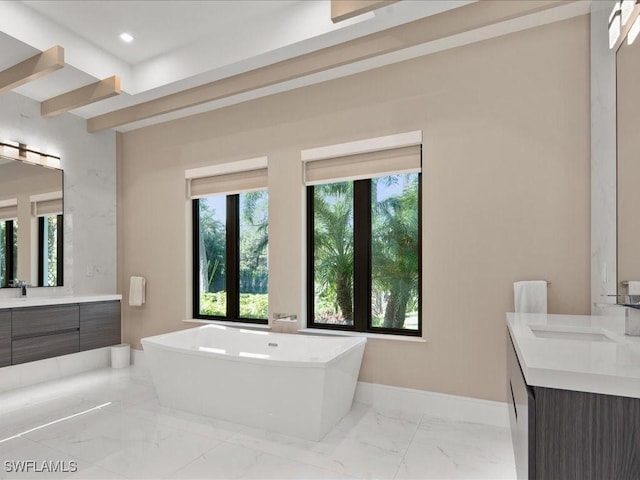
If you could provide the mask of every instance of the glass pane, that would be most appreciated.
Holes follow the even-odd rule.
[[[319,323],[349,325],[353,325],[353,182],[342,182],[330,184],[314,186],[314,322]]]
[[[57,286],[57,232],[57,216],[44,216],[44,222],[45,226],[44,231],[43,246],[44,244],[44,259],[43,270],[44,286]]]
[[[4,220],[0,222],[0,287],[6,287],[17,278],[17,220]],[[7,231],[10,227],[11,224],[13,228],[13,237],[9,245],[7,245],[6,238]],[[7,276],[7,264],[12,256],[13,262],[13,269]]]
[[[402,174],[372,180],[372,312],[371,325],[375,327],[418,330],[419,281],[418,200],[418,174]]]
[[[245,318],[268,319],[268,196],[266,190],[239,194],[239,237],[240,241],[239,264],[239,284],[240,306],[239,317]]]
[[[18,224],[17,220],[12,220],[13,228],[13,237],[12,241],[13,255],[13,270],[9,279],[7,280],[10,282],[17,279],[18,254]]]
[[[226,309],[227,301],[225,264],[226,254],[226,196],[216,196],[199,199],[199,208],[200,235],[199,242],[199,269],[200,315],[226,316]]]
[[[7,259],[6,244],[5,237],[6,239],[6,221],[0,221],[0,287],[3,287],[7,285],[6,273],[6,263]]]

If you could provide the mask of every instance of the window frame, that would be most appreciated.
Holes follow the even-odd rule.
[[[224,321],[242,323],[250,323],[268,325],[268,318],[263,319],[240,317],[240,213],[239,204],[240,194],[225,194],[226,200],[226,236],[225,287],[227,298],[226,304],[227,311],[225,316],[209,315],[200,313],[200,285],[199,281],[200,267],[200,246],[199,242],[200,234],[200,198],[192,198],[192,290],[193,294],[192,298],[193,318],[212,321]],[[214,197],[223,195],[210,195]]]
[[[354,251],[353,274],[353,326],[315,322],[315,255],[314,246],[315,228],[314,205],[314,185],[306,185],[307,217],[307,317],[307,328],[334,330],[348,332],[411,336],[422,337],[422,173],[417,171],[418,177],[418,326],[417,330],[376,327],[371,324],[372,319],[371,308],[372,284],[372,178],[352,180],[353,184],[353,247]]]
[[[38,287],[63,286],[63,232],[63,214],[57,214],[57,232],[56,247],[57,251],[56,264],[56,285],[45,285],[45,253],[44,234],[46,226],[45,219],[48,216],[38,216]]]

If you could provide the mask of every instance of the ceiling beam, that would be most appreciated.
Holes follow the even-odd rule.
[[[444,12],[339,44],[185,90],[103,114],[87,119],[87,131],[94,132],[109,129],[255,90],[382,55],[504,22],[576,2],[573,0],[520,0],[516,2],[505,2],[501,0],[485,0],[472,3]]]
[[[331,0],[331,19],[334,24],[353,17],[388,5],[396,2],[399,0]]]
[[[46,75],[64,67],[64,48],[60,46],[55,46],[34,56],[0,72],[0,94],[4,93],[27,83],[38,79]]]
[[[41,115],[44,117],[52,117],[68,111],[115,96],[120,94],[120,80],[118,76],[113,76],[108,78],[65,93],[46,100],[41,103]]]

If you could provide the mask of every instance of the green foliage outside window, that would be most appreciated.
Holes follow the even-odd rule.
[[[7,255],[5,243],[6,231],[6,221],[0,221],[0,286],[6,286],[6,267]]]
[[[57,286],[58,284],[57,272],[58,262],[58,254],[57,250],[58,240],[58,219],[57,215],[45,216],[45,237],[46,241],[45,250],[46,267],[45,274],[45,286]]]
[[[239,313],[240,318],[263,319],[268,318],[268,267],[267,254],[268,238],[267,191],[257,191],[239,194],[239,300],[240,304]],[[226,209],[226,196],[202,198],[199,203],[200,233],[200,286],[200,314],[225,317],[227,312],[226,260],[227,256]]]
[[[8,245],[6,241],[7,227],[7,221],[3,219],[0,223],[0,286],[5,287],[9,285],[9,283],[15,280],[17,273],[17,239],[18,229],[17,220],[12,220],[13,230],[13,236]],[[7,263],[10,256],[13,258],[13,271],[6,275]]]
[[[419,174],[405,174],[379,178],[371,180],[371,289],[371,326],[396,329],[418,330],[419,290]],[[354,182],[341,182],[314,186],[313,198],[314,226],[313,250],[314,266],[314,322],[319,323],[345,325],[353,325],[354,244]]]

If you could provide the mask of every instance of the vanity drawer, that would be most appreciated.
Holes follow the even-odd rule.
[[[0,367],[7,366],[11,364],[11,310],[2,310],[0,313]]]
[[[79,329],[79,308],[77,304],[71,305],[62,305],[26,308],[13,309],[12,314],[12,339],[17,339],[75,329]]]
[[[13,340],[12,345],[12,349],[13,365],[17,364],[78,352],[79,344],[79,332],[73,332],[45,335],[37,337]]]

